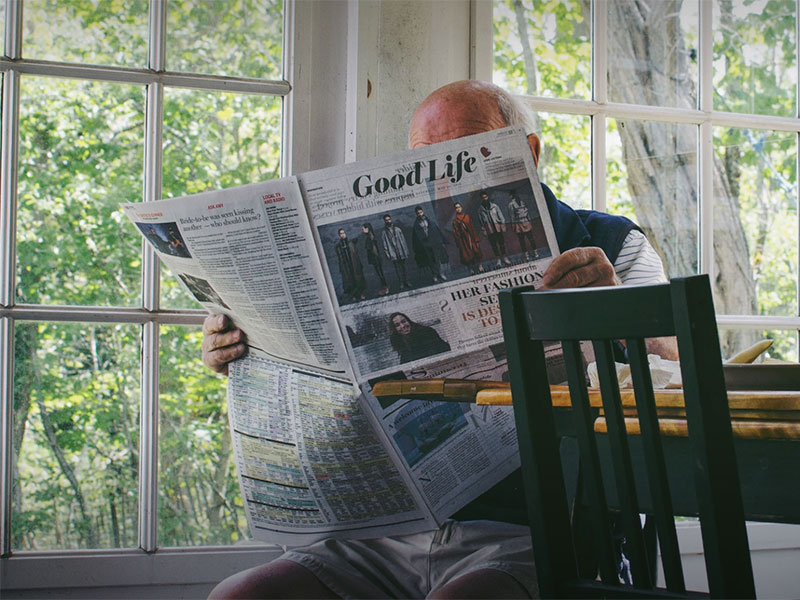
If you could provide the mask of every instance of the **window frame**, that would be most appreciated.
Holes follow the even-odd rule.
[[[0,60],[2,83],[2,125],[0,163],[2,182],[0,189],[0,453],[0,557],[2,561],[2,588],[29,587],[33,581],[37,587],[58,587],[95,580],[80,571],[91,571],[93,564],[108,565],[113,578],[120,573],[132,573],[129,585],[148,583],[156,551],[168,560],[161,565],[175,564],[176,555],[186,556],[177,569],[165,568],[158,577],[166,585],[219,580],[230,572],[231,559],[226,560],[229,570],[220,575],[213,566],[232,551],[238,556],[237,565],[260,564],[278,551],[274,545],[161,549],[158,544],[157,503],[159,394],[159,334],[161,325],[201,325],[207,312],[201,309],[166,310],[160,307],[160,262],[150,245],[142,244],[142,299],[138,308],[16,304],[16,206],[19,160],[19,108],[21,75],[32,75],[142,85],[147,93],[144,130],[143,203],[161,198],[164,88],[186,88],[279,97],[283,99],[281,165],[281,177],[292,173],[292,163],[308,163],[309,147],[302,137],[295,144],[292,134],[292,79],[297,61],[306,59],[308,50],[295,48],[295,32],[298,26],[295,0],[283,0],[283,78],[275,80],[171,72],[164,69],[167,34],[167,0],[150,0],[148,23],[149,44],[147,68],[137,68],[54,62],[22,58],[23,1],[5,0],[0,6],[5,12],[5,48]],[[110,323],[134,323],[142,326],[141,386],[140,399],[138,548],[103,550],[11,551],[12,487],[12,431],[14,388],[14,326],[19,321]],[[89,565],[53,573],[53,559],[66,559],[66,564]],[[139,557],[132,569],[114,561]],[[300,10],[305,25],[311,13]],[[86,562],[87,557],[99,560]]]
[[[517,95],[532,111],[588,116],[591,120],[591,185],[592,209],[606,211],[607,127],[609,119],[633,119],[695,125],[698,129],[698,243],[699,271],[714,277],[713,244],[713,166],[714,162],[713,129],[717,126],[757,129],[795,133],[797,172],[800,173],[800,17],[800,0],[795,1],[796,62],[798,71],[796,114],[791,118],[717,111],[713,109],[713,2],[709,0],[690,0],[699,3],[699,89],[698,106],[693,109],[624,104],[608,102],[607,83],[608,2],[613,0],[592,0],[591,42],[592,46],[592,100],[563,99],[539,96]],[[800,275],[794,285],[799,311],[793,316],[737,315],[717,314],[719,327],[758,330],[776,329],[794,331],[800,353]],[[484,36],[493,36],[493,11],[482,9],[474,12],[475,28],[481,35],[474,47],[476,64],[472,71],[477,77],[491,82],[494,62],[493,43],[486,44]],[[794,185],[796,197],[800,197],[800,176]],[[798,214],[798,231],[800,231],[800,214]]]

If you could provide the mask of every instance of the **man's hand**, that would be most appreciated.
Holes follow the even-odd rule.
[[[617,276],[612,265],[601,248],[595,247],[581,247],[568,250],[555,258],[544,273],[542,289],[574,288],[600,286],[620,285],[621,281]]]
[[[202,359],[204,364],[213,371],[226,375],[228,374],[228,363],[242,356],[246,351],[244,331],[233,327],[227,316],[220,314],[218,315],[209,315],[204,321],[203,326]]]

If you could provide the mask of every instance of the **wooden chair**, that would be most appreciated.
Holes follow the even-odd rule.
[[[531,287],[502,291],[500,300],[515,414],[539,586],[542,597],[682,597],[698,595],[686,592],[644,338],[677,335],[683,383],[689,440],[694,456],[694,472],[684,476],[697,478],[695,484],[710,597],[755,598],[755,592],[714,309],[707,275],[672,280],[662,285],[534,291]],[[543,341],[561,340],[565,358],[584,489],[591,513],[591,533],[599,563],[600,580],[580,578],[559,447],[559,435],[550,396]],[[650,501],[649,511],[655,518],[666,588],[656,588],[650,571],[639,518],[640,510],[612,352],[615,340],[625,340],[633,378]],[[597,412],[590,407],[580,340],[591,340],[596,355],[611,456],[613,460],[613,477],[603,476],[594,423]],[[633,585],[620,584],[615,562],[606,485],[618,500],[632,569]]]

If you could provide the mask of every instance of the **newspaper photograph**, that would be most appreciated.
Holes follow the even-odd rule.
[[[470,353],[498,342],[502,336],[497,295],[500,289],[522,285],[537,285],[548,265],[559,252],[525,133],[519,128],[507,128],[393,155],[305,174],[299,179],[312,219],[332,299],[336,303],[356,378],[359,382],[425,361]]]

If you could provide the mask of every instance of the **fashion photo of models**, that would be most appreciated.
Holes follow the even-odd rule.
[[[383,269],[382,252],[378,240],[375,235],[372,223],[364,222],[361,229],[364,242],[364,246],[368,263],[373,266],[374,271],[380,282],[380,286],[377,293],[380,296],[387,294],[389,289]]]
[[[344,294],[352,298],[353,301],[366,299],[364,292],[366,285],[362,266],[356,246],[354,242],[348,240],[345,230],[340,228],[338,231],[339,239],[335,246],[335,250],[342,279],[342,286]]]
[[[417,265],[422,269],[428,272],[434,284],[447,279],[441,270],[441,265],[448,263],[448,257],[445,248],[445,241],[437,224],[427,218],[421,205],[414,208],[416,216],[412,231],[413,248]]]
[[[430,201],[322,226],[319,231],[340,306],[418,289],[548,257],[547,242],[529,180],[525,180]]]
[[[533,233],[533,226],[530,211],[523,201],[517,198],[516,189],[509,191],[509,200],[508,207],[510,219],[510,223],[517,236],[520,248],[524,253],[524,260],[530,260],[530,253],[533,253],[533,259],[538,258],[538,252]],[[538,212],[534,207],[533,215],[538,217]]]
[[[454,202],[454,208],[455,214],[453,218],[453,234],[455,243],[459,251],[459,257],[462,264],[467,266],[470,275],[480,272],[484,270],[481,262],[483,258],[482,252],[480,246],[480,239],[474,227],[468,214],[464,213],[462,204],[459,202]]]

